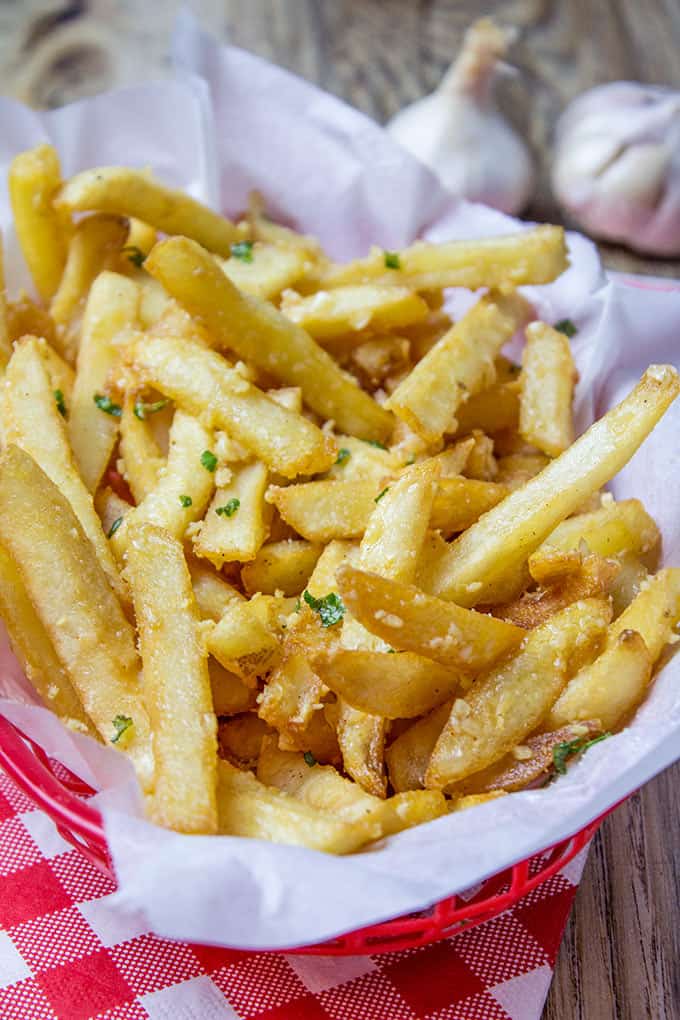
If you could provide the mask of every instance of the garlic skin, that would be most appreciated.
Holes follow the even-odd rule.
[[[518,213],[528,202],[534,185],[534,167],[528,147],[497,109],[493,94],[493,79],[507,48],[509,36],[487,17],[473,24],[466,33],[461,52],[434,93],[407,106],[388,123],[387,130],[397,141],[436,173],[447,190],[460,197],[492,206],[508,214]]]
[[[569,105],[558,121],[552,179],[553,193],[569,215],[592,236],[621,243],[644,254],[680,256],[680,92],[667,88],[628,82],[617,82],[596,87],[584,93]]]

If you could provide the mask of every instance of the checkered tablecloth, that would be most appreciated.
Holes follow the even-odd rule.
[[[429,947],[373,957],[315,957],[235,951],[164,940],[149,933],[141,917],[120,915],[108,902],[114,885],[63,840],[50,820],[0,771],[0,1019],[13,1020],[239,1020],[539,1020],[562,933],[581,873],[586,850],[509,912],[474,929]]]

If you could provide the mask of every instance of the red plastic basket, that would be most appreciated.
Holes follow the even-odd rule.
[[[297,949],[298,953],[330,955],[366,955],[417,947],[451,936],[497,916],[563,868],[591,839],[602,820],[603,815],[578,833],[539,854],[487,879],[473,894],[450,896],[426,910],[388,921],[347,934],[327,942]],[[0,715],[0,764],[27,796],[53,820],[61,836],[74,846],[96,867],[115,880],[100,812],[86,800],[95,791],[59,763],[49,758],[43,749]]]

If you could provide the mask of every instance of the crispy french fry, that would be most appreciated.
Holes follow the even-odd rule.
[[[384,440],[392,430],[393,418],[363,391],[350,376],[344,374],[330,356],[320,348],[304,330],[288,320],[273,306],[254,297],[240,294],[206,252],[186,238],[176,237],[157,244],[145,264],[148,271],[162,282],[167,291],[192,313],[202,318],[215,340],[289,385],[301,386],[306,404],[324,417],[333,419],[341,429],[367,439]]]
[[[339,703],[339,712],[336,732],[342,755],[344,769],[359,786],[372,795],[382,799],[386,797],[387,788],[383,762],[385,737],[387,732],[387,722],[385,718],[357,710],[341,699]]]
[[[551,282],[567,268],[568,262],[563,228],[545,225],[509,235],[478,240],[451,241],[440,244],[418,242],[398,253],[399,266],[394,269],[386,265],[385,252],[376,248],[365,258],[331,268],[322,278],[322,286],[326,288],[365,282],[405,286],[418,290],[429,290],[448,287],[464,287],[471,290],[508,284],[516,286]]]
[[[94,493],[109,462],[118,434],[118,422],[122,412],[120,406],[110,400],[106,405],[99,399],[107,393],[109,375],[119,363],[119,352],[115,342],[120,333],[136,328],[140,292],[134,283],[121,275],[106,271],[99,275],[90,289],[85,310],[74,387],[69,410],[68,429],[72,450],[82,478],[88,489]]]
[[[266,627],[249,602],[241,601],[232,601],[226,608],[220,619],[207,634],[207,646],[210,653],[227,669],[245,681],[254,683],[256,678],[269,672],[281,657],[281,648],[275,635]]]
[[[168,234],[180,234],[194,239],[211,251],[226,257],[231,253],[231,244],[239,240],[238,231],[228,219],[214,212],[182,191],[172,189],[153,178],[149,172],[122,167],[101,167],[84,171],[69,179],[60,190],[55,200],[56,208],[70,213],[88,211],[111,213],[136,218]]]
[[[464,463],[464,469],[456,473],[463,473],[469,478],[484,481],[493,481],[498,473],[498,466],[494,453],[494,447],[493,438],[475,429],[470,439],[463,441],[472,443]]]
[[[396,387],[396,378],[400,380],[411,367],[410,350],[410,341],[403,337],[389,335],[382,337],[374,337],[365,340],[351,350],[349,366],[352,372],[360,381],[363,387],[371,391],[383,386],[390,392]]]
[[[518,453],[499,458],[497,462],[498,469],[495,480],[513,490],[522,486],[525,482],[539,474],[549,462],[549,458],[541,453],[523,454]]]
[[[154,227],[136,218],[130,218],[129,227],[124,249],[121,253],[121,258],[127,261],[129,265],[139,268],[138,264],[149,252],[157,240],[157,233]]]
[[[10,199],[17,234],[25,260],[40,296],[45,301],[49,301],[58,289],[66,258],[66,243],[59,214],[53,207],[52,201],[61,184],[61,172],[57,153],[51,145],[41,144],[35,148],[24,152],[15,157],[10,164],[8,179]]]
[[[230,482],[217,488],[193,544],[195,556],[207,559],[219,568],[226,562],[233,561],[244,562],[254,560],[267,537],[268,523],[271,512],[264,500],[268,477],[268,472],[265,465],[259,461],[232,468]]]
[[[252,246],[242,249],[246,258],[233,255],[228,259],[218,259],[219,264],[223,272],[240,291],[267,300],[273,300],[287,288],[292,287],[307,271],[310,265],[309,257],[301,247],[280,243],[254,242]]]
[[[189,524],[200,519],[211,496],[214,486],[214,468],[206,467],[201,459],[206,451],[210,454],[213,437],[212,432],[203,426],[199,420],[177,409],[174,416],[170,437],[170,447],[165,471],[161,474],[157,485],[142,502],[128,513],[111,537],[111,544],[117,557],[121,560],[129,545],[129,535],[131,526],[146,522],[154,524],[168,532],[173,537],[181,541]]]
[[[287,596],[294,596],[303,591],[322,552],[322,545],[289,539],[264,545],[254,559],[242,567],[241,576],[245,590],[250,596],[258,592],[274,595],[278,590]]]
[[[611,617],[611,609],[605,601],[586,600],[573,604],[551,618],[544,625],[529,633],[518,653],[478,679],[465,698],[456,699],[448,721],[435,745],[425,777],[425,786],[429,788],[445,788],[492,764],[524,739],[542,720],[567,683],[574,660],[581,659],[604,632]]]
[[[529,317],[530,309],[526,301],[517,294],[492,293],[483,298],[439,340],[390,396],[384,404],[428,442],[437,442],[446,430],[450,431],[459,405],[467,398],[487,388],[495,382],[495,358],[504,344]]]
[[[450,698],[460,682],[460,674],[412,652],[394,653],[388,660],[384,651],[334,649],[315,660],[324,683],[352,707],[366,713],[391,719],[416,717],[429,711]]]
[[[345,562],[336,573],[339,592],[348,611],[370,631],[398,649],[417,653],[453,670],[461,670],[474,673],[489,668],[493,663],[519,645],[525,634],[521,628],[425,594],[416,587],[361,570]],[[399,659],[386,663],[387,670],[399,665]]]
[[[542,322],[534,322],[527,327],[522,363],[519,430],[524,439],[551,457],[559,455],[573,442],[574,434],[572,411],[573,391],[577,375],[568,338],[562,333]]]
[[[125,394],[120,422],[120,449],[124,476],[137,504],[141,503],[157,486],[166,461],[155,439],[148,420],[139,416],[139,412],[135,413],[135,409],[138,405],[138,396],[131,391]]]
[[[25,293],[22,290],[16,300],[8,300],[6,304],[6,312],[8,336],[10,344],[26,335],[32,335],[45,339],[55,350],[58,343],[57,331],[54,322],[49,314],[44,308]]]
[[[205,650],[199,634],[199,617],[181,545],[165,531],[149,523],[138,523],[131,528],[126,567],[126,574],[133,595],[143,669],[144,700],[151,722],[155,771],[152,804],[153,817],[161,824],[179,831],[194,833],[209,833],[217,831],[216,776],[217,743],[215,719]]]
[[[75,373],[73,369],[43,337],[36,337],[37,345],[46,368],[50,382],[54,390],[55,400],[59,400],[59,394],[61,394],[67,417],[70,408],[75,380]]]
[[[210,658],[208,662],[214,712],[218,716],[229,716],[255,709],[257,704],[258,689],[245,684],[242,679],[226,669],[214,659]]]
[[[519,425],[520,381],[515,379],[508,381],[500,381],[471,397],[456,409],[457,426],[455,430],[457,435],[465,435],[475,430],[482,430],[491,436],[508,429],[514,429]]]
[[[544,585],[552,584],[580,571],[583,560],[583,555],[577,548],[566,552],[546,547],[545,552],[538,556],[538,551],[529,558],[529,566],[532,579],[539,584]]]
[[[669,641],[680,618],[680,568],[665,568],[650,578],[630,605],[614,622],[608,632],[608,641],[612,641],[626,630],[633,630],[639,632],[649,650],[653,663],[655,663],[664,647]]]
[[[678,394],[680,387],[677,371],[669,366],[651,366],[628,397],[599,420],[566,451],[548,465],[540,474],[512,493],[451,544],[441,559],[438,572],[433,581],[435,594],[465,606],[496,602],[496,593],[548,536],[590,493],[604,484],[628,461]]]
[[[267,737],[263,742],[257,768],[258,778],[268,786],[273,786],[315,809],[327,812],[343,821],[351,822],[361,819],[375,821],[378,830],[375,838],[381,838],[440,816],[446,812],[446,802],[439,791],[418,791],[399,794],[384,800],[367,793],[356,784],[342,777],[333,767],[316,764],[308,765],[302,754],[281,751],[273,738]]]
[[[421,789],[424,785],[424,778],[433,749],[451,713],[452,702],[446,702],[411,725],[388,746],[385,752],[385,760],[391,785],[397,793]]]
[[[133,344],[129,354],[130,360],[140,376],[189,412],[209,419],[214,426],[226,429],[233,438],[247,446],[256,456],[286,477],[326,470],[336,458],[335,443],[312,423],[280,406],[247,381],[218,354],[181,340],[162,337],[146,337],[143,341]]]
[[[398,329],[423,320],[428,314],[428,307],[424,300],[412,291],[402,287],[380,287],[372,285],[339,287],[331,291],[320,291],[305,298],[293,291],[284,292],[280,309],[286,317],[304,329],[316,339],[334,338],[365,329],[384,330]]]
[[[397,473],[403,465],[403,458],[380,445],[376,445],[345,435],[338,435],[337,440],[339,451],[336,461],[327,476],[338,481],[351,481],[363,483],[373,482],[377,487],[376,492],[380,490],[385,479]]]
[[[10,339],[7,304],[7,298],[4,265],[4,247],[1,231],[0,234],[0,370],[4,370],[12,352],[12,348]]]
[[[353,852],[374,838],[375,828],[374,823],[359,821],[349,823],[320,812],[274,788],[270,788],[259,782],[251,773],[241,770],[221,759],[218,763],[218,795],[219,831],[224,834],[247,837],[340,854]]]
[[[193,592],[203,619],[210,619],[217,622],[234,602],[243,602],[243,595],[225,580],[222,576],[206,563],[193,559],[189,559],[188,564],[192,581]]]
[[[638,499],[630,499],[617,502],[609,501],[597,510],[575,516],[562,521],[547,537],[529,559],[529,566],[532,572],[542,570],[542,563],[556,552],[566,553],[579,549],[583,542],[591,552],[607,557],[629,552],[639,556],[650,552],[658,545],[660,537],[659,529]]]
[[[0,614],[7,630],[13,650],[30,682],[46,704],[71,728],[97,738],[97,732],[84,709],[68,674],[57,656],[53,645],[26,592],[20,573],[9,555],[0,546]]]
[[[430,520],[430,526],[448,537],[469,527],[477,521],[482,515],[502,501],[508,494],[510,490],[503,484],[463,477],[449,477],[440,480],[437,495],[435,499]]]
[[[124,218],[107,215],[94,215],[82,219],[76,226],[69,243],[65,267],[57,290],[50,304],[50,313],[54,322],[63,329],[64,356],[75,363],[77,352],[77,331],[70,326],[78,327],[89,289],[101,271],[116,268],[117,257],[126,237],[128,226]]]
[[[375,500],[381,489],[371,480],[363,482],[356,480],[323,480],[282,487],[270,486],[265,498],[275,506],[283,519],[294,528],[296,532],[311,542],[324,543],[336,539],[346,539],[360,537],[364,533],[367,523],[376,504]]]
[[[15,444],[28,453],[54,484],[58,486],[70,504],[91,544],[111,586],[118,596],[127,602],[127,591],[120,577],[110,548],[93,504],[92,497],[83,483],[75,465],[66,435],[64,419],[59,412],[54,394],[41,353],[39,342],[34,338],[28,337],[18,342],[7,368],[2,413],[3,430],[6,442]]]
[[[334,540],[327,544],[319,558],[307,585],[307,589],[313,597],[320,598],[335,590],[336,582],[336,572],[341,563],[348,561],[353,563],[359,560],[359,546],[357,542]]]
[[[151,788],[153,765],[148,717],[141,699],[134,634],[82,528],[67,499],[28,454],[15,445],[8,446],[0,463],[0,542],[14,560],[30,600],[89,717],[105,741],[126,750],[134,762],[143,790]],[[116,720],[126,721],[124,734],[117,726]]]
[[[234,717],[220,721],[218,728],[219,756],[240,768],[254,769],[259,759],[263,743],[273,732],[269,726],[253,712],[246,712]]]
[[[471,436],[458,441],[453,445],[434,455],[433,459],[439,466],[441,479],[456,477],[465,472],[468,460],[475,447],[476,441],[475,437]]]

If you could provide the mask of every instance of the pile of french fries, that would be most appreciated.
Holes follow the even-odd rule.
[[[652,571],[659,555],[659,530],[638,499],[615,501],[603,488],[632,456],[680,391],[677,371],[652,365],[627,397],[577,439],[571,418],[575,373],[566,324],[540,323],[517,287],[552,282],[568,265],[562,228],[547,225],[496,239],[413,245],[397,253],[376,249],[358,261],[334,265],[315,240],[269,221],[256,194],[241,222],[233,223],[142,171],[113,167],[87,170],[64,182],[54,148],[44,144],[13,159],[8,182],[17,235],[38,296],[0,296],[1,423],[0,496],[0,611],[28,679],[66,725],[130,756],[152,820],[185,833],[232,833],[344,854],[421,822],[554,778],[574,756],[627,723],[649,687],[652,673],[680,618],[680,568]],[[482,292],[475,305],[454,324],[444,309],[444,292],[453,286]],[[502,356],[503,347],[519,330],[526,333],[521,366]]]

